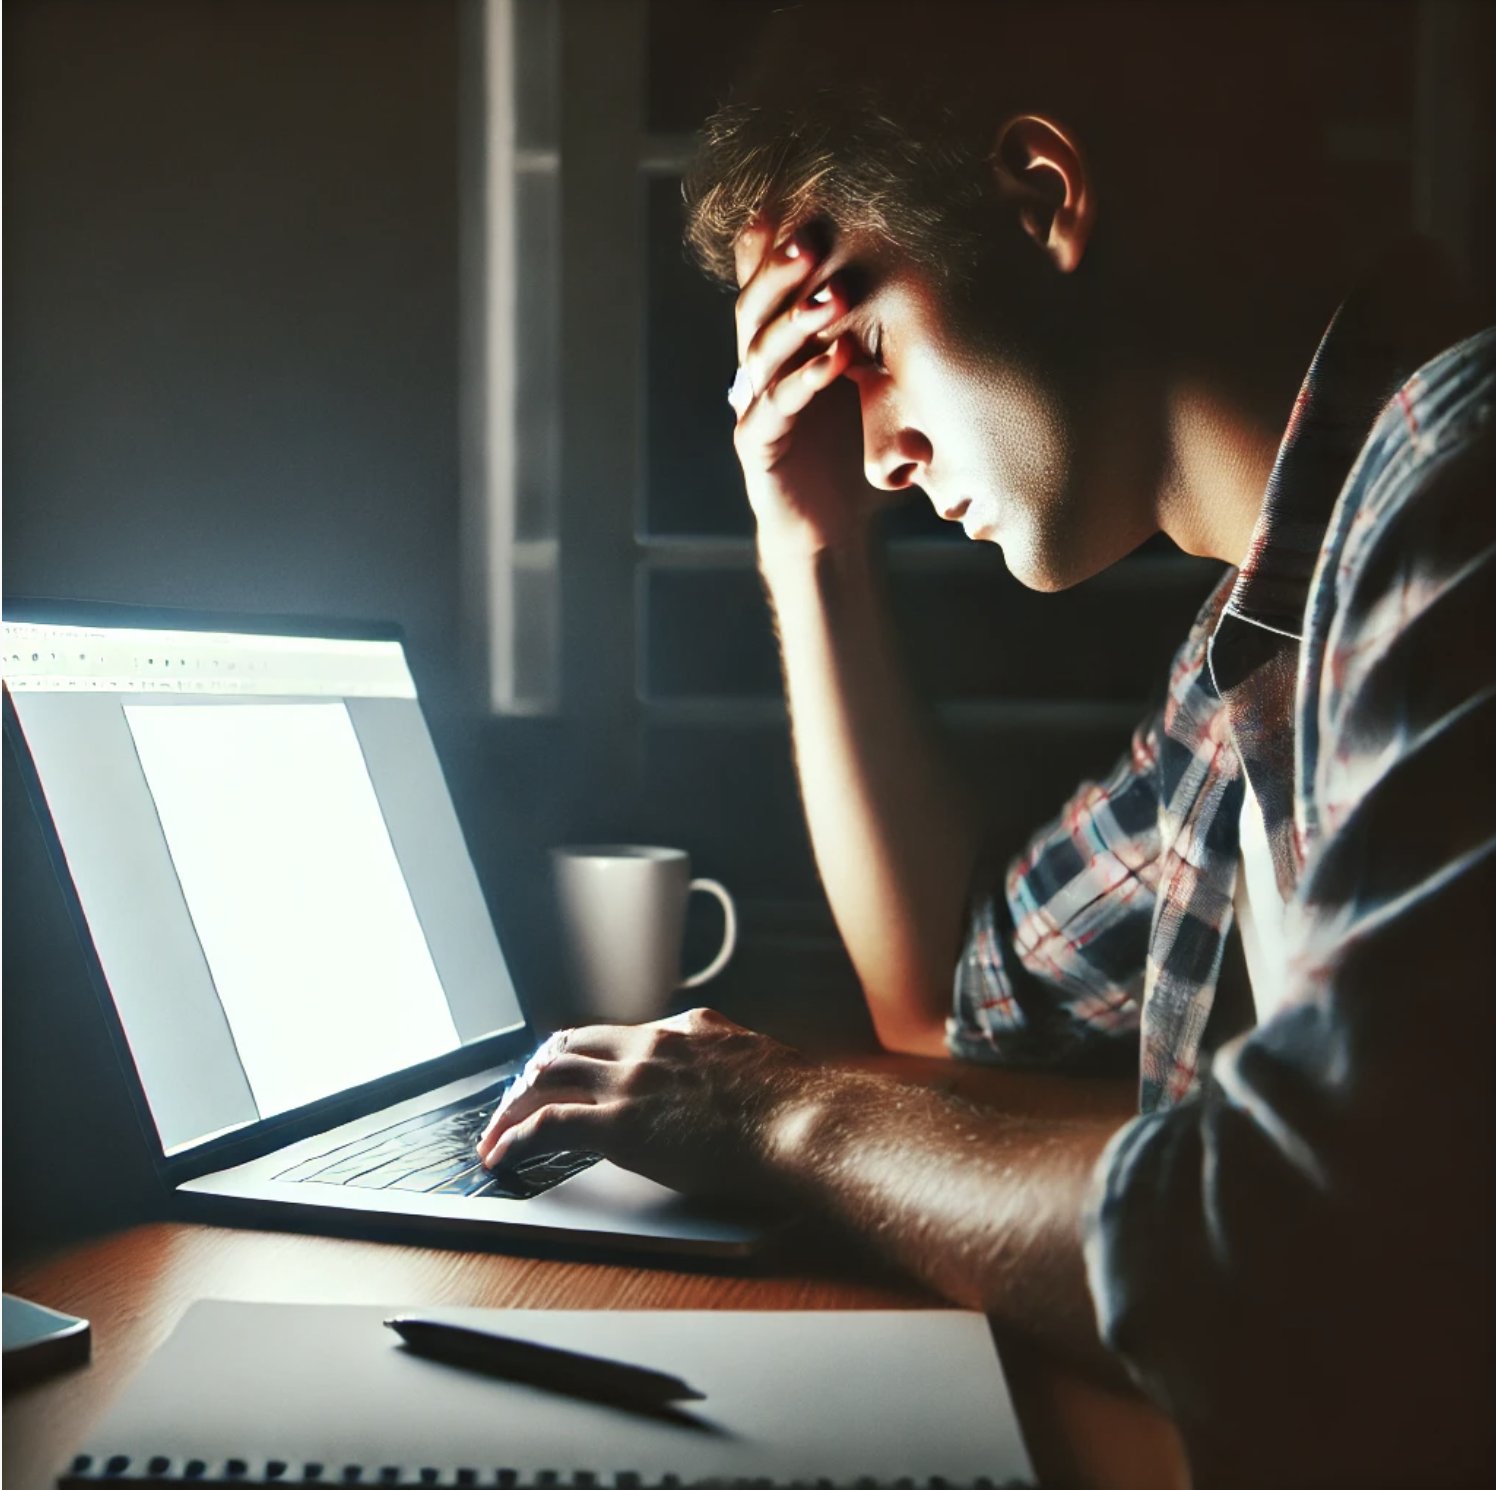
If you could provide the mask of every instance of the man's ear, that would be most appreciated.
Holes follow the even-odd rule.
[[[1052,120],[1030,114],[1010,119],[1000,130],[991,158],[999,198],[1016,209],[1022,228],[1044,251],[1061,273],[1073,272],[1081,262],[1095,221],[1095,193],[1087,165],[1075,137]]]

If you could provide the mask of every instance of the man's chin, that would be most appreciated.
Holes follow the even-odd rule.
[[[986,541],[994,542],[1002,549],[1006,565],[1011,575],[1028,589],[1044,593],[1053,593],[1067,589],[1089,577],[1093,571],[1065,564],[1056,556],[1043,553],[1032,546],[995,537]]]

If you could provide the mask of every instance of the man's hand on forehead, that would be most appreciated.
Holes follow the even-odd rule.
[[[772,279],[782,295],[785,284],[807,295],[829,288],[841,314],[816,328],[813,340],[823,350],[848,332],[857,340],[864,334],[862,306],[872,285],[861,255],[848,243],[825,244],[829,231],[816,222],[802,223],[792,230],[761,216],[745,227],[734,241],[735,271],[740,292],[759,275]],[[783,307],[761,296],[746,303],[750,315],[764,320]],[[738,324],[740,364],[746,353],[745,330],[751,335],[750,319],[742,314],[746,302],[740,295]],[[791,267],[789,278],[775,274],[778,259]]]
[[[734,241],[735,268],[741,287],[735,307],[738,372],[727,397],[737,417],[734,442],[758,525],[760,556],[764,561],[797,560],[859,539],[880,500],[866,481],[858,389],[838,380],[861,361],[858,340],[851,330],[855,310],[848,297],[846,246],[827,248],[825,232],[812,222],[789,227],[761,217],[748,225]]]

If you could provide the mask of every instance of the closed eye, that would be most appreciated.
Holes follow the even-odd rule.
[[[843,338],[848,339],[854,349],[853,367],[864,367],[882,373],[887,371],[883,328],[865,306],[854,306],[844,318],[819,333],[819,339],[826,343]]]
[[[874,323],[864,327],[850,326],[845,334],[849,334],[856,348],[856,363],[865,367],[869,367],[881,373],[887,371],[881,328]]]

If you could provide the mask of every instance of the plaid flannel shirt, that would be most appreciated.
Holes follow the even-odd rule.
[[[970,1058],[1065,1065],[1124,1039],[1141,1040],[1140,1116],[1116,1135],[1098,1166],[1085,1224],[1088,1273],[1102,1336],[1182,1425],[1194,1456],[1254,1483],[1442,1484],[1493,1461],[1486,1400],[1493,1366],[1489,1236],[1496,1010],[1488,933],[1496,889],[1496,328],[1424,360],[1386,283],[1343,305],[1314,358],[1282,443],[1247,559],[1211,596],[1174,663],[1166,702],[1105,782],[1089,784],[974,903],[947,1036],[952,1052]],[[1205,1058],[1201,1048],[1232,916],[1244,774],[1260,801],[1287,916],[1286,999],[1274,1017]]]
[[[1129,749],[1104,781],[1084,784],[1053,823],[1009,866],[1001,890],[982,885],[973,901],[966,944],[955,975],[955,1011],[946,1026],[951,1052],[969,1059],[1024,1065],[1083,1066],[1119,1040],[1136,1041],[1142,1024],[1141,1107],[1147,1112],[1194,1089],[1198,1053],[1219,973],[1237,871],[1237,823],[1243,798],[1240,762],[1207,667],[1207,649],[1232,591],[1230,574],[1209,597],[1171,668],[1166,703],[1135,732]]]

